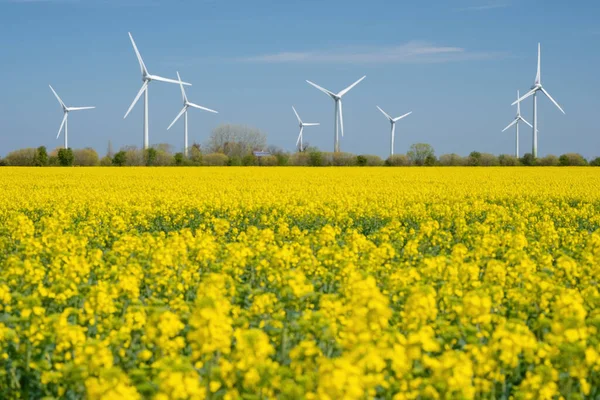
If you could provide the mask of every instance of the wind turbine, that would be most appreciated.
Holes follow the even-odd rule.
[[[149,133],[148,130],[148,93],[149,83],[153,81],[158,81],[177,84],[181,84],[191,86],[191,84],[150,74],[147,69],[139,52],[131,33],[129,33],[129,36],[138,60],[141,69],[143,85],[139,91],[124,117],[125,120],[135,105],[138,101],[142,94],[144,94],[144,123],[143,128],[144,132],[143,147],[144,150],[148,148]]]
[[[377,107],[381,113],[386,116],[391,124],[391,131],[390,156],[394,156],[394,150],[395,128],[395,124],[400,120],[406,117],[411,114],[412,114],[412,111],[405,114],[399,117],[395,118],[393,118],[384,111],[378,106]]]
[[[56,92],[50,84],[49,86],[54,94],[61,106],[64,114],[63,119],[61,124],[56,138],[58,139],[62,131],[64,125],[64,148],[67,149],[68,147],[68,118],[69,112],[74,111],[86,110],[90,109],[94,109],[96,107],[67,107],[60,98]]]
[[[339,139],[339,132],[341,128],[341,136],[344,136],[343,114],[342,107],[342,97],[365,78],[367,77],[364,76],[358,80],[354,83],[343,90],[336,94],[328,90],[323,88],[308,80],[307,79],[307,84],[308,83],[329,96],[334,100],[335,106],[335,112],[334,135],[334,152],[340,152]]]
[[[299,151],[303,151],[303,133],[304,127],[309,126],[318,126],[321,124],[319,123],[304,123],[301,119],[293,105],[292,108],[298,120],[299,124],[300,131],[297,142],[296,141],[296,146],[300,145],[299,150]]]
[[[538,120],[537,109],[537,93],[540,91],[547,96],[556,107],[564,114],[566,113],[561,107],[551,96],[543,87],[541,81],[541,46],[538,42],[538,56],[537,73],[536,78],[534,84],[531,88],[531,90],[512,104],[512,106],[531,96],[533,96],[533,126],[532,124],[533,133],[532,154],[534,158],[537,158],[537,135],[538,131],[537,124]]]
[[[520,102],[517,102],[517,113],[515,118],[514,119],[502,132],[504,132],[510,128],[514,125],[516,126],[516,138],[515,147],[516,145],[515,154],[516,158],[519,158],[519,122],[521,121],[533,128],[533,126],[521,116]],[[519,99],[520,95],[519,91],[517,91],[517,99]]]
[[[190,107],[199,109],[214,113],[218,113],[217,111],[189,102],[187,97],[185,91],[179,72],[176,72],[179,80],[184,105],[181,111],[169,126],[167,129],[168,130],[172,127],[181,116],[184,115],[184,154],[186,158],[188,155],[188,118],[187,111]]]

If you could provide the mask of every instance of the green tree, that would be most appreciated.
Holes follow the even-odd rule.
[[[207,147],[209,152],[218,153],[222,153],[230,157],[236,156],[242,158],[247,155],[252,153],[252,151],[263,151],[266,147],[266,135],[257,129],[241,125],[233,125],[227,124],[219,126],[213,130],[209,139]]]
[[[257,157],[252,154],[246,154],[242,159],[242,165],[247,166],[255,166],[259,165],[259,161]]]
[[[436,164],[437,160],[435,156],[436,155],[430,154],[426,157],[424,164],[426,166],[433,166]]]
[[[58,156],[59,164],[62,166],[72,166],[74,161],[74,155],[72,149],[70,148],[64,149],[66,148],[62,148],[58,150],[57,158]]]
[[[175,165],[180,166],[184,164],[184,157],[183,153],[179,152],[174,155],[174,159]]]
[[[583,166],[587,165],[587,161],[582,155],[575,153],[566,153],[568,154],[564,154],[559,157],[559,165],[562,166]]]
[[[322,152],[318,151],[311,151],[309,154],[309,165],[312,166],[323,166],[323,161],[324,163]]]
[[[113,165],[118,166],[123,166],[126,164],[127,160],[127,155],[126,151],[121,150],[115,154],[112,161]]]
[[[481,164],[481,153],[476,151],[474,151],[470,153],[468,157],[468,165],[471,166],[480,166]]]
[[[434,148],[430,145],[425,143],[417,143],[412,145],[407,153],[409,160],[415,165],[421,166],[425,164],[427,157],[431,156],[435,156]]]
[[[153,166],[156,164],[157,154],[157,150],[153,148],[149,148],[144,151],[145,164],[147,166]]]
[[[525,166],[532,166],[536,165],[536,160],[531,153],[525,153],[523,157],[520,160],[521,164]]]
[[[590,161],[589,165],[591,166],[600,167],[600,157],[597,157]]]
[[[362,155],[358,155],[356,158],[356,162],[357,166],[366,166],[367,164],[367,159],[366,157]]]
[[[48,154],[45,146],[41,146],[37,148],[37,149],[34,161],[34,165],[37,166],[47,166],[48,164]]]

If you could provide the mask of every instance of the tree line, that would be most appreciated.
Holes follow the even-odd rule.
[[[275,146],[267,145],[266,135],[257,129],[240,125],[222,125],[213,130],[205,146],[195,143],[189,148],[187,156],[180,152],[174,153],[171,146],[167,144],[157,144],[145,150],[138,149],[134,146],[125,146],[115,153],[110,142],[105,156],[101,157],[93,148],[75,149],[58,148],[50,152],[44,147],[20,149],[11,152],[0,160],[0,166],[537,166],[600,166],[600,156],[588,161],[578,153],[569,153],[558,156],[550,155],[536,159],[530,154],[525,154],[521,159],[510,155],[496,155],[474,151],[465,157],[457,154],[446,154],[436,157],[433,147],[425,143],[417,143],[412,145],[406,154],[393,155],[384,160],[377,155],[323,152],[307,143],[296,152],[291,153]],[[256,152],[264,153],[257,157]]]

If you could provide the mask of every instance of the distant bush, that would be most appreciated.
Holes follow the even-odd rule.
[[[277,158],[277,165],[280,166],[284,166],[288,165],[290,157],[289,153],[286,152],[282,149],[275,146],[269,146],[267,150],[269,153]]]
[[[113,161],[111,157],[107,155],[100,159],[100,166],[111,166],[113,165]]]
[[[519,160],[517,157],[510,155],[503,154],[498,157],[498,162],[500,166],[519,166],[520,164]]]
[[[407,155],[399,154],[398,154],[390,156],[385,162],[385,165],[390,166],[410,166],[411,162],[408,156]]]
[[[232,156],[228,158],[227,166],[242,166],[242,161],[241,157],[237,156]]]
[[[34,166],[35,158],[37,153],[37,149],[33,148],[25,148],[23,149],[19,149],[11,152],[6,155],[5,159],[9,166]]]
[[[457,154],[453,153],[449,154],[444,154],[439,157],[439,165],[446,166],[462,166],[466,165],[467,161],[465,158]]]
[[[221,153],[212,153],[204,155],[203,156],[203,165],[208,166],[223,166],[227,165],[228,159],[228,158],[225,154]]]
[[[479,162],[481,166],[496,166],[500,165],[498,158],[498,157],[492,154],[488,153],[480,153],[480,157]]]
[[[587,160],[581,155],[577,153],[566,153],[568,154],[564,154],[559,157],[559,165],[562,166],[586,166],[587,164]]]
[[[242,165],[247,166],[255,166],[259,165],[259,162],[257,157],[252,154],[248,154],[242,157]]]
[[[7,166],[8,166],[8,162],[5,159],[1,158],[0,159],[0,167]]]
[[[325,165],[324,156],[322,152],[318,151],[312,151],[308,154],[309,158],[309,165],[312,166],[323,166]]]
[[[125,153],[124,161],[126,166],[141,166],[146,165],[146,159],[143,150],[139,150],[134,146],[127,146],[123,148],[122,147],[121,151]]]
[[[537,160],[537,165],[544,166],[556,166],[560,165],[558,157],[554,155],[548,155],[544,157]]]
[[[356,165],[361,166],[380,166],[384,165],[384,161],[379,156],[375,155],[360,155],[356,157]]]
[[[356,166],[356,156],[350,153],[340,152],[327,152],[323,154],[323,165],[328,166]]]
[[[600,157],[597,157],[595,158],[589,162],[590,167],[591,166],[600,167]]]
[[[311,165],[311,161],[310,154],[305,152],[300,153],[300,152],[290,155],[288,162],[288,165],[295,166],[309,166]]]
[[[94,149],[90,148],[85,148],[83,149],[77,149],[73,150],[73,165],[78,166],[95,166],[99,165],[99,157],[97,153]]]
[[[260,157],[259,164],[261,166],[277,166],[278,164],[278,159],[276,156],[272,155],[270,155],[266,156]]]

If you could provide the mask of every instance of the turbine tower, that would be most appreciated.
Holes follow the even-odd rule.
[[[502,132],[504,132],[510,128],[514,125],[516,126],[515,154],[516,158],[519,158],[519,122],[521,121],[533,128],[533,126],[522,117],[521,114],[520,102],[517,102],[517,113],[515,118],[514,119]],[[520,95],[519,91],[517,91],[517,99],[519,99]]]
[[[309,126],[318,126],[321,124],[319,123],[304,123],[301,119],[294,106],[292,106],[292,108],[298,120],[300,131],[296,144],[297,148],[299,144],[299,151],[302,152],[303,150],[303,133],[304,127]]]
[[[148,71],[138,50],[131,33],[128,33],[139,63],[141,71],[143,84],[131,105],[125,115],[124,118],[125,120],[135,105],[138,101],[142,94],[144,94],[144,120],[143,129],[144,133],[143,144],[143,148],[145,151],[148,147],[149,136],[148,125],[148,93],[149,83],[153,81],[158,81],[177,84],[181,83],[184,85],[191,86],[191,84],[154,75],[151,75]]]
[[[63,119],[61,124],[56,138],[58,139],[64,127],[64,148],[67,149],[68,147],[68,118],[69,112],[74,111],[86,110],[90,109],[94,109],[96,107],[67,107],[60,98],[56,92],[50,84],[49,86],[54,94],[61,106],[64,114]]]
[[[187,97],[185,91],[179,72],[177,72],[177,76],[179,80],[183,101],[184,106],[180,113],[176,117],[166,130],[168,130],[172,127],[181,116],[184,115],[184,154],[186,158],[188,155],[188,118],[187,111],[190,107],[203,110],[214,113],[218,113],[217,111],[189,102]]]
[[[564,115],[566,113],[561,107],[542,86],[541,79],[541,46],[538,42],[538,56],[537,73],[535,81],[530,91],[513,103],[511,104],[514,105],[531,96],[533,96],[533,123],[532,127],[533,131],[532,150],[532,154],[534,158],[537,158],[537,139],[538,127],[537,94],[540,90]]]
[[[400,120],[406,117],[411,114],[412,114],[412,111],[405,114],[399,117],[395,118],[393,118],[384,111],[378,106],[377,107],[381,113],[388,118],[389,122],[391,123],[390,144],[390,157],[394,155],[394,151],[395,129],[395,124]]]
[[[365,78],[367,77],[363,75],[363,77],[345,89],[336,94],[330,91],[319,86],[312,82],[307,80],[307,84],[308,83],[323,92],[329,96],[334,100],[335,106],[334,138],[334,152],[340,152],[339,139],[339,133],[341,129],[341,136],[344,136],[343,114],[342,105],[342,97]]]

